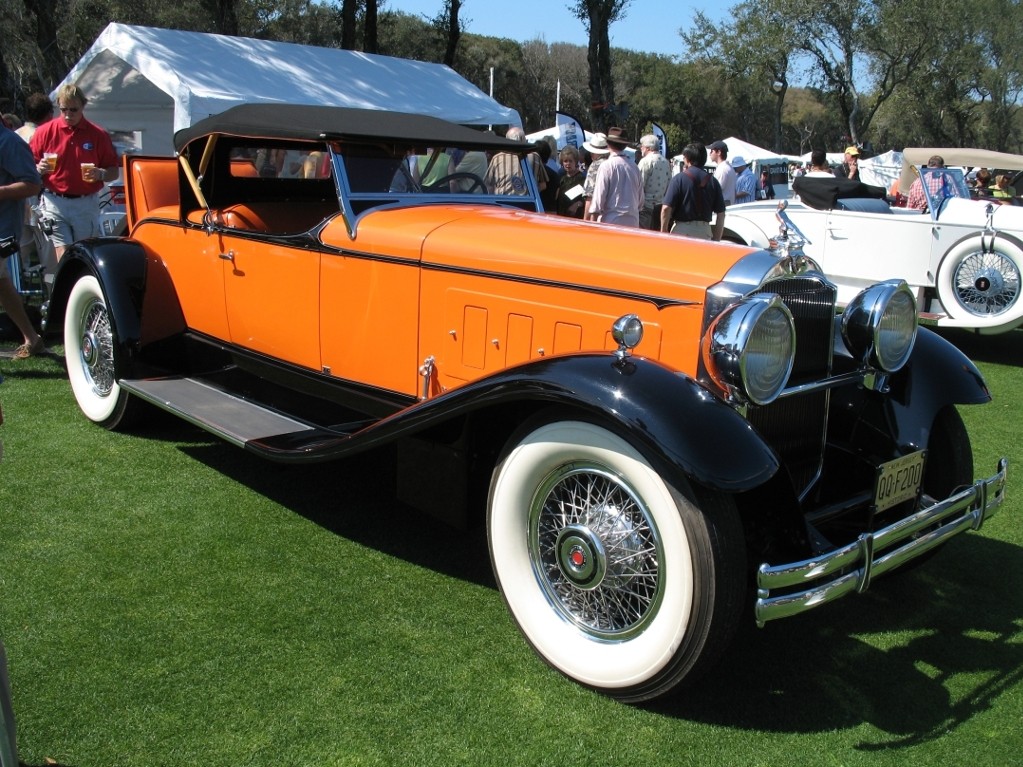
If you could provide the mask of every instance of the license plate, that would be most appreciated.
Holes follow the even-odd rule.
[[[879,468],[875,490],[875,512],[881,512],[893,506],[918,496],[924,468],[925,451],[919,451],[882,464]]]

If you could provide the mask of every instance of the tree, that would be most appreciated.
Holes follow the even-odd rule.
[[[772,108],[773,138],[768,144],[777,152],[783,152],[783,118],[785,99],[788,89],[792,52],[796,45],[791,35],[789,26],[778,8],[768,3],[755,2],[736,6],[732,23],[716,28],[702,12],[698,13],[691,29],[679,31],[689,48],[691,57],[716,60],[726,68],[727,82],[739,85],[743,93],[737,95],[736,104],[745,107],[741,135],[750,139],[762,119],[764,96],[769,94],[775,100]]]
[[[988,125],[985,134],[986,143],[994,149],[1004,151],[1019,151],[1021,142],[1019,124],[1020,100],[1023,95],[1023,54],[1018,37],[1019,26],[1023,18],[1023,9],[1017,0],[983,0],[970,8],[980,15],[984,22],[978,36],[986,63],[978,88],[982,97],[988,100]]]
[[[344,50],[355,50],[357,37],[357,13],[359,5],[359,0],[342,0],[340,12],[341,20],[340,47]]]
[[[625,11],[631,0],[577,0],[568,7],[585,25],[589,36],[588,54],[589,74],[589,86],[591,97],[591,118],[595,130],[606,130],[608,116],[614,114],[615,102],[612,74],[609,29],[612,23],[624,17]]]
[[[445,0],[445,4],[441,18],[445,23],[443,28],[446,29],[446,43],[443,63],[449,66],[453,66],[462,28],[459,18],[461,4],[460,0]]]
[[[378,53],[378,13],[377,0],[365,0],[365,5],[363,47],[364,52],[373,54]]]
[[[31,17],[31,24],[34,29],[34,39],[38,57],[37,62],[40,81],[44,84],[59,82],[68,68],[66,59],[58,34],[57,24],[62,15],[63,8],[58,8],[58,0],[24,0],[24,4]]]
[[[237,11],[237,0],[203,0],[203,5],[214,21],[215,31],[220,34],[236,36],[239,34],[239,25]]]

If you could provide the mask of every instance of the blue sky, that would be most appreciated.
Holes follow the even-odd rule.
[[[568,9],[569,0],[463,0],[460,14],[468,33],[508,38],[521,42],[542,38],[548,43],[565,42],[586,46],[589,38],[582,24]],[[702,8],[708,17],[716,21],[725,17],[734,2],[720,3],[713,0],[705,3],[677,2],[670,0],[632,0],[624,19],[610,25],[611,46],[644,52],[668,55],[682,54],[682,43],[678,33],[679,29],[689,25],[697,10]],[[380,3],[381,9],[398,11],[433,18],[443,8],[443,0],[387,0]]]

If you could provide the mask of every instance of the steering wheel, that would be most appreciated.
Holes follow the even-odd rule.
[[[486,191],[486,186],[482,178],[475,174],[468,172],[456,172],[444,176],[428,186],[424,186],[424,191],[448,191],[444,186],[450,183],[448,182],[469,179],[472,183],[468,190],[459,190],[463,193],[474,193],[477,187],[481,193]]]

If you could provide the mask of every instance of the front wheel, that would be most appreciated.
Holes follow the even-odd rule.
[[[105,299],[98,280],[92,274],[79,277],[71,290],[66,308],[64,326],[65,356],[69,378],[74,395],[81,410],[91,421],[112,430],[125,425],[132,410],[129,406],[138,404],[117,384],[116,371],[118,347],[109,316]]]
[[[488,539],[496,580],[512,615],[529,642],[547,663],[576,682],[622,700],[638,701],[656,697],[712,665],[733,634],[745,597],[745,553],[741,526],[734,506],[727,497],[713,493],[696,503],[655,471],[643,455],[621,437],[593,423],[561,421],[523,429],[511,440],[493,474],[488,508]]]

